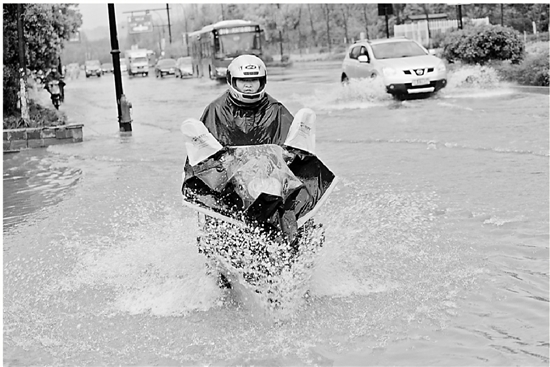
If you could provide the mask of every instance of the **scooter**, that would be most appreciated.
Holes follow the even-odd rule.
[[[186,169],[182,190],[183,204],[199,213],[199,231],[198,242],[199,252],[207,256],[207,268],[217,271],[221,276],[220,283],[225,289],[228,282],[230,288],[249,289],[247,298],[259,296],[271,307],[281,305],[282,301],[300,293],[311,275],[315,253],[324,244],[324,229],[321,224],[315,224],[313,218],[335,187],[338,178],[315,155],[315,114],[310,109],[302,109],[296,115],[283,148],[273,144],[223,147],[206,129],[203,123],[190,118],[181,125],[189,163]]]
[[[49,82],[48,83],[46,87],[46,88],[50,94],[51,99],[52,103],[57,110],[58,110],[62,100],[60,82],[57,80],[53,80]]]

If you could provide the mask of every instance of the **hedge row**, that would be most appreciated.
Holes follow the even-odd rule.
[[[514,29],[497,25],[481,25],[468,27],[462,30],[451,32],[444,38],[442,57],[451,62],[459,61],[464,64],[475,65],[489,65],[494,68],[502,79],[523,85],[536,86],[549,86],[550,72],[549,49],[548,42],[541,42],[526,48],[521,35]]]
[[[518,32],[514,29],[497,25],[480,25],[468,27],[462,30],[452,32],[447,35],[443,42],[443,57],[452,62],[458,60],[468,64],[478,64],[482,65],[495,60],[509,60],[514,64],[519,64],[523,59],[525,52],[525,45]]]
[[[548,48],[538,53],[527,54],[524,60],[518,65],[503,62],[494,66],[503,80],[517,83],[521,85],[534,86],[550,86],[550,54]]]

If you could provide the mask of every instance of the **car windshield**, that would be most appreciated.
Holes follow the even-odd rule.
[[[148,61],[147,57],[133,57],[131,60],[136,63],[144,63],[148,62]]]
[[[371,45],[373,53],[376,59],[387,59],[409,57],[420,56],[427,55],[426,51],[416,43],[411,41],[404,41],[402,42],[391,42],[375,44]]]
[[[158,66],[164,66],[162,67],[171,66],[175,66],[175,60],[171,59],[163,59],[158,62]]]
[[[260,50],[259,40],[255,33],[234,33],[236,34],[219,35],[219,43],[217,49],[216,57],[220,58],[223,57],[235,57],[245,53],[258,54]]]
[[[99,61],[95,60],[91,60],[93,61],[86,61],[86,65],[89,66],[100,66],[100,65]]]

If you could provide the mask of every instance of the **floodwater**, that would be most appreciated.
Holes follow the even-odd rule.
[[[68,81],[64,109],[73,122],[84,123],[84,142],[4,155],[3,296],[3,333],[4,365],[19,366],[165,365],[196,366],[547,366],[549,362],[549,291],[548,144],[549,100],[547,95],[518,93],[494,79],[490,70],[458,70],[449,77],[449,86],[436,96],[399,102],[389,98],[375,82],[354,83],[346,87],[339,86],[337,63],[297,64],[291,70],[271,70],[267,91],[294,112],[305,106],[317,112],[317,156],[340,177],[340,183],[316,219],[326,227],[326,243],[317,256],[309,288],[309,298],[297,299],[294,311],[277,321],[244,306],[238,296],[218,288],[213,277],[206,274],[203,258],[196,252],[196,215],[181,205],[180,186],[185,155],[179,126],[186,117],[199,117],[205,105],[224,91],[225,86],[208,80],[164,78],[123,78],[124,92],[133,105],[133,134],[118,134],[113,76]],[[477,75],[473,83],[463,83],[468,75]]]

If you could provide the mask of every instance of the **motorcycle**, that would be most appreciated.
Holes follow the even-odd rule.
[[[277,308],[303,293],[312,271],[315,254],[324,244],[324,227],[314,222],[314,216],[326,201],[336,184],[337,178],[315,155],[315,114],[310,109],[302,109],[296,115],[283,146],[272,144],[222,147],[199,120],[188,119],[181,125],[189,163],[185,168],[184,182],[182,188],[183,204],[199,213],[199,237],[197,243],[200,252],[206,256],[208,269],[218,272],[220,284],[247,294],[246,298],[260,297],[261,304]]]
[[[62,100],[61,88],[60,81],[56,80],[52,80],[47,83],[46,88],[49,93],[50,93],[50,97],[53,105],[58,110]]]

